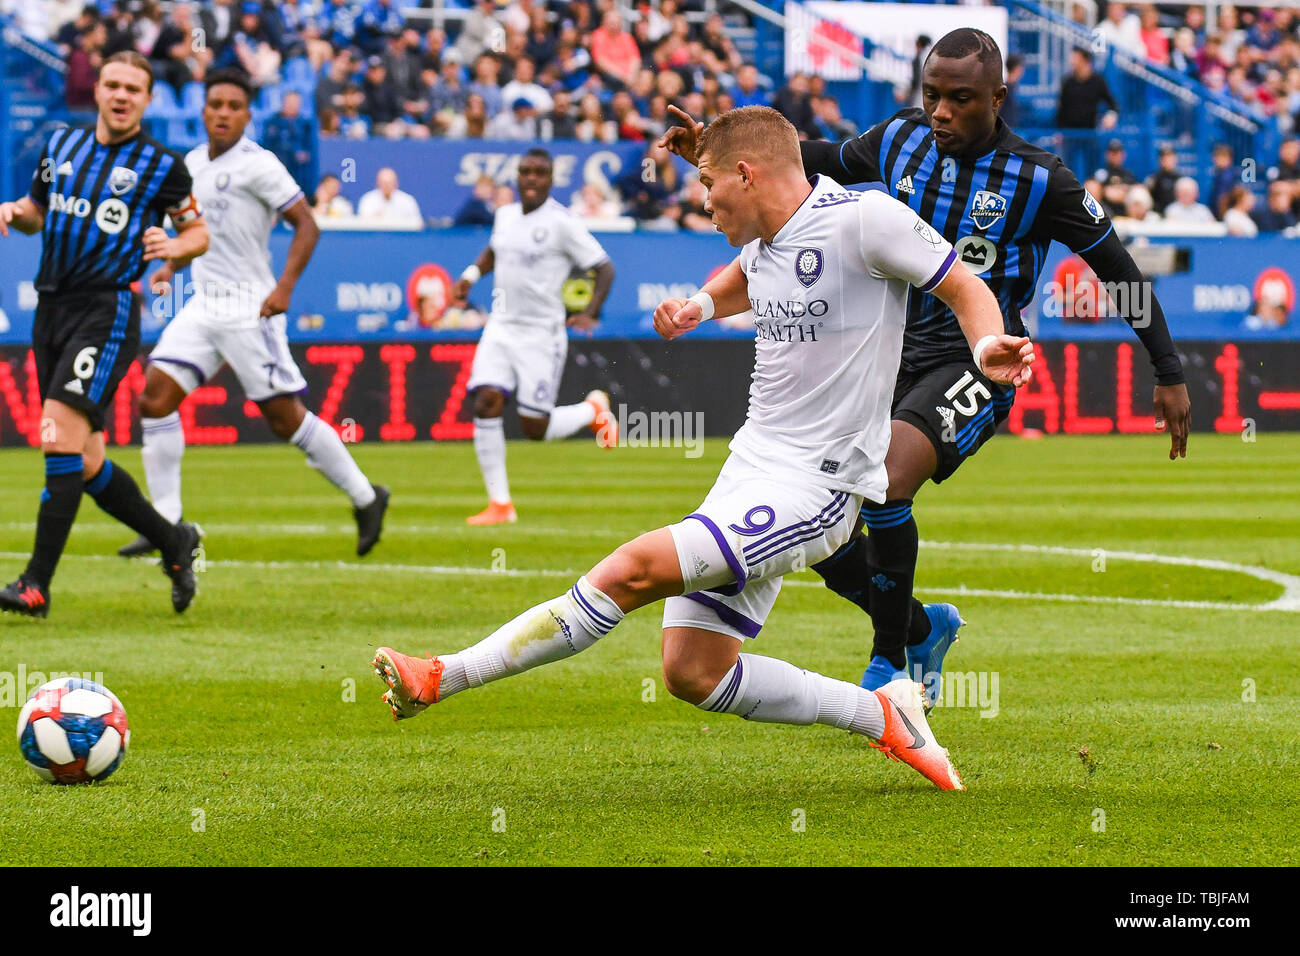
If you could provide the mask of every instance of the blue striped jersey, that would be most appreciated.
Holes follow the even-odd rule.
[[[61,128],[50,135],[33,178],[29,197],[45,210],[42,259],[35,285],[39,292],[52,293],[124,289],[141,277],[145,267],[143,234],[149,227],[161,225],[167,212],[188,202],[192,181],[182,157],[142,132],[110,146],[97,142],[94,126]]]
[[[999,301],[1007,333],[1025,334],[1020,312],[1032,302],[1049,243],[1054,239],[1081,253],[1099,244],[1113,228],[1103,211],[1058,156],[1024,141],[999,118],[992,148],[980,156],[953,156],[939,153],[924,109],[908,108],[834,149],[804,150],[805,172],[827,174],[847,183],[882,183],[889,193],[913,209],[954,247],[960,260],[987,283]],[[970,348],[957,320],[949,308],[932,293],[918,292],[910,298],[901,369],[912,374],[955,361],[970,360]]]

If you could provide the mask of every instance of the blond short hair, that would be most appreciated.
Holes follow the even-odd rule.
[[[802,168],[798,135],[793,125],[779,112],[771,107],[752,105],[729,110],[705,128],[697,145],[697,157],[707,154],[715,167],[734,159],[748,159],[780,163]]]

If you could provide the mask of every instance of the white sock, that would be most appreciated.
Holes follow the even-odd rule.
[[[473,443],[490,501],[503,504],[511,501],[506,469],[506,447],[502,418],[485,419],[475,417]]]
[[[738,660],[708,698],[697,706],[704,710],[737,714],[744,719],[800,725],[820,723],[878,739],[884,730],[883,708],[875,694],[856,685],[823,676],[778,659],[740,653]]]
[[[440,700],[454,693],[574,655],[592,645],[621,621],[625,615],[609,597],[589,583],[584,575],[566,594],[529,609],[478,643],[458,653],[439,657],[445,666],[438,690]]]
[[[356,508],[364,508],[373,502],[376,496],[372,485],[359,468],[334,429],[322,421],[312,411],[307,411],[301,424],[290,440],[306,454],[308,464],[322,473],[328,480],[347,494]]]
[[[142,418],[143,447],[142,454],[147,484],[154,507],[163,517],[173,524],[180,520],[182,513],[181,486],[181,463],[185,449],[185,440],[179,411],[161,418]]]
[[[589,426],[595,421],[596,409],[591,403],[585,401],[575,404],[555,407],[551,413],[545,435],[545,441],[566,438]]]

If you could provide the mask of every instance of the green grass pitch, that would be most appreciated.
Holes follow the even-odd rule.
[[[190,448],[185,459],[186,513],[208,531],[200,598],[184,617],[170,612],[167,581],[157,567],[112,556],[131,535],[84,500],[44,623],[0,616],[0,690],[12,722],[25,694],[13,690],[20,672],[99,672],[124,703],[134,731],[130,753],[112,779],[87,789],[44,785],[25,767],[13,738],[0,768],[0,862],[11,865],[280,864],[1289,864],[1299,863],[1300,612],[1252,609],[1284,596],[1287,578],[1246,573],[1237,565],[1300,576],[1300,435],[1194,436],[1188,460],[1170,464],[1164,437],[996,439],[944,487],[926,487],[917,500],[922,540],[919,596],[955,601],[970,622],[948,660],[972,698],[939,708],[931,720],[971,789],[948,795],[841,731],[753,724],[696,710],[666,693],[659,669],[659,607],[642,610],[582,656],[460,695],[415,720],[393,724],[367,661],[381,643],[411,652],[459,650],[528,606],[554,595],[621,541],[687,514],[709,489],[726,451],[718,439],[695,461],[672,449],[599,450],[585,442],[509,446],[518,525],[474,530],[462,522],[484,499],[470,445],[359,445],[355,454],[372,478],[394,489],[388,529],[373,555],[358,562],[348,504],[288,447]],[[753,650],[856,681],[870,643],[866,619],[804,574],[791,578]],[[0,452],[0,574],[11,581],[30,547],[41,469],[37,451]],[[1123,556],[1127,553],[1190,557],[1223,564],[1179,564]],[[117,449],[116,456],[143,482],[138,449]]]

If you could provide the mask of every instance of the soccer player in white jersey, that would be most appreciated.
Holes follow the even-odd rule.
[[[141,398],[144,463],[149,490],[157,511],[175,522],[181,516],[181,464],[185,443],[178,408],[188,394],[229,362],[248,398],[257,404],[273,433],[301,448],[310,464],[350,497],[358,528],[357,555],[366,555],[378,541],[389,498],[387,487],[371,485],[336,432],[301,403],[307,385],[289,350],[285,316],[295,284],[309,260],[320,233],[303,192],[276,156],[243,136],[250,119],[251,82],[241,70],[225,69],[208,74],[203,119],[209,141],[185,156],[199,202],[211,205],[209,252],[192,264],[193,295],[165,328],[150,357],[145,390]],[[268,238],[278,213],[295,231],[279,282],[272,277]],[[169,296],[174,271],[169,263],[150,277],[154,292]],[[118,551],[129,558],[152,550],[148,540],[138,539]]]
[[[517,521],[506,472],[506,448],[502,418],[507,398],[513,392],[523,434],[531,440],[562,440],[589,426],[603,447],[617,446],[617,420],[609,413],[609,397],[604,391],[592,391],[581,404],[555,406],[568,348],[565,312],[560,290],[574,267],[596,270],[595,286],[589,307],[568,319],[567,325],[588,332],[596,325],[615,272],[604,250],[576,216],[550,196],[553,160],[543,148],[529,149],[519,164],[517,177],[520,201],[502,206],[496,213],[489,245],[463,273],[453,288],[454,299],[464,302],[473,284],[489,272],[495,273],[490,317],[477,346],[468,387],[474,398],[474,446],[489,498],[487,509],[467,519],[470,525],[485,525]]]
[[[805,180],[795,128],[774,109],[752,106],[729,111],[704,130],[698,166],[714,222],[742,254],[689,300],[668,299],[655,310],[655,330],[671,340],[716,315],[753,311],[757,341],[747,420],[730,444],[731,454],[702,506],[679,523],[642,535],[601,561],[566,593],[527,611],[460,653],[423,660],[380,647],[373,664],[390,688],[385,695],[395,718],[409,717],[461,691],[575,654],[591,646],[637,608],[665,599],[662,648],[665,683],[674,695],[708,711],[731,713],[750,720],[805,725],[819,722],[866,736],[888,755],[908,763],[942,789],[963,789],[959,776],[927,725],[919,685],[903,676],[875,691],[798,668],[782,660],[741,651],[759,633],[787,572],[832,554],[852,533],[862,499],[884,500],[890,401],[900,357],[910,285],[931,291],[950,304],[964,329],[976,363],[993,379],[1023,385],[1034,355],[1028,339],[1005,335],[998,304],[985,285],[959,263],[949,243],[884,191],[850,192],[826,177]]]

